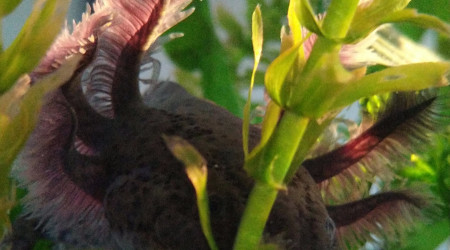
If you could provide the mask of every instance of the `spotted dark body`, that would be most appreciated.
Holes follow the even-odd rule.
[[[41,119],[22,156],[22,161],[31,162],[43,154],[56,158],[63,163],[57,170],[64,180],[78,187],[74,191],[91,198],[101,209],[92,206],[78,207],[76,203],[61,205],[54,217],[71,212],[75,217],[77,210],[96,210],[104,218],[107,226],[97,226],[102,235],[84,235],[83,222],[69,229],[56,227],[44,218],[43,222],[51,238],[81,246],[93,245],[127,249],[131,247],[136,249],[159,248],[182,249],[209,249],[200,227],[194,190],[184,170],[184,166],[174,158],[166,146],[161,135],[177,135],[187,140],[198,149],[208,162],[208,192],[210,201],[213,232],[221,249],[230,249],[249,193],[254,183],[243,169],[243,155],[241,137],[241,120],[214,104],[197,99],[187,99],[174,109],[159,103],[159,109],[141,104],[131,107],[128,112],[121,112],[113,119],[103,119],[85,110],[87,102],[72,93],[83,93],[67,87],[53,95],[41,114]],[[307,171],[302,168],[288,187],[289,192],[281,192],[271,214],[265,233],[265,241],[280,244],[288,249],[324,249],[333,244],[335,240],[326,209],[316,184]],[[259,139],[259,128],[251,127],[251,146],[255,145]],[[41,131],[52,131],[61,135],[42,138]],[[34,197],[49,202],[40,206],[51,206],[52,199],[59,199],[52,197]],[[200,105],[209,111],[208,115],[189,106]],[[86,139],[80,147],[73,144],[75,138]],[[68,123],[53,118],[56,112]],[[180,88],[173,83],[162,83],[175,89]],[[27,153],[37,148],[43,153]],[[74,124],[90,129],[81,131]],[[83,154],[89,146],[91,154]],[[30,195],[45,196],[48,192]],[[93,135],[89,131],[103,131]],[[63,180],[55,177],[54,182]],[[70,90],[70,94],[63,95]]]

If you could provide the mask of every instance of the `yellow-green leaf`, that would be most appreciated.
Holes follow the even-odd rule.
[[[297,17],[301,25],[305,27],[310,31],[322,36],[322,32],[319,21],[318,21],[309,1],[307,0],[298,0],[296,1],[291,1],[294,5],[294,9]]]
[[[272,62],[269,66],[266,72],[265,77],[265,83],[266,89],[269,95],[276,103],[282,107],[285,107],[286,102],[289,95],[289,89],[284,88],[288,85],[285,84],[288,73],[293,71],[293,66],[299,53],[299,48],[301,44],[299,43],[289,49],[285,51]]]
[[[363,38],[373,31],[380,25],[384,23],[383,20],[388,16],[393,16],[406,7],[411,0],[370,0],[372,1],[367,1],[359,5],[352,21],[348,32],[345,40],[350,43]]]
[[[45,94],[59,86],[70,79],[76,67],[81,56],[73,56],[64,63],[58,70],[36,82],[32,86],[24,96],[13,94],[6,94],[0,98],[1,108],[0,112],[1,116],[0,139],[0,190],[6,190],[5,185],[9,174],[10,166],[31,132],[32,131],[42,104],[42,100]],[[18,84],[23,85],[26,77],[21,79]],[[10,92],[16,91],[13,87]],[[10,98],[14,96],[17,98]],[[10,105],[6,102],[8,101]]]
[[[450,71],[450,62],[429,62],[427,63],[417,63],[388,68],[368,75],[357,81],[347,85],[341,92],[339,97],[334,104],[333,107],[337,108],[346,106],[361,98],[384,93],[396,91],[414,91],[434,87],[446,86],[449,83],[447,78]]]
[[[7,213],[15,203],[14,199],[15,195],[11,194],[9,175],[12,163],[33,129],[39,113],[44,95],[53,90],[68,80],[72,75],[78,63],[81,56],[73,56],[55,72],[35,82],[31,88],[23,95],[21,91],[26,90],[30,79],[25,76],[21,78],[17,86],[11,89],[5,94],[0,97],[0,192],[0,225],[7,225]],[[0,237],[3,233],[4,228],[0,228]]]
[[[4,1],[0,1],[0,18],[5,16],[12,12],[22,1],[23,0],[2,0]]]
[[[257,5],[253,13],[252,18],[252,42],[254,54],[254,63],[248,96],[246,104],[244,109],[243,130],[243,145],[245,157],[249,156],[248,155],[248,142],[249,134],[250,116],[251,100],[252,92],[254,84],[255,76],[259,62],[261,57],[263,44],[263,24],[260,7],[261,6]]]
[[[263,23],[260,5],[257,5],[252,15],[252,43],[254,52],[255,64],[256,66],[260,58],[262,53],[263,37]]]
[[[294,5],[295,1],[290,1],[288,11],[288,19],[290,31],[293,37],[293,43],[295,44],[299,43],[303,39],[302,32],[301,24],[296,14],[295,8]],[[281,33],[282,35],[282,46],[283,48],[283,35],[287,35],[283,29]],[[281,52],[285,51],[282,49]],[[287,46],[290,47],[292,46]]]
[[[66,0],[37,0],[30,16],[27,20],[24,26],[10,47],[5,50],[0,56],[0,94],[6,91],[23,74],[30,71],[34,68],[45,53],[57,34],[59,33],[64,22],[66,14],[70,1]]]
[[[218,249],[213,237],[210,221],[210,214],[206,187],[207,181],[207,165],[206,161],[203,157],[197,150],[197,149],[188,142],[180,137],[163,135],[163,138],[168,148],[177,159],[184,164],[187,175],[193,185],[196,192],[197,200],[197,205],[199,210],[200,220],[203,232],[211,249],[216,250]]]
[[[21,99],[25,93],[29,90],[30,86],[30,80],[28,76],[24,75],[23,77],[19,78],[19,79],[11,89],[4,94],[0,96],[0,114],[2,114],[10,118],[11,118],[16,115],[19,110],[19,106]]]
[[[176,136],[169,136],[163,135],[164,140],[169,149],[176,158],[186,166],[186,170],[189,177],[196,176],[194,179],[196,180],[194,184],[195,187],[201,187],[205,186],[206,180],[206,175],[207,170],[206,165],[207,165],[206,161],[200,153],[188,142],[180,137]]]
[[[271,101],[266,107],[266,111],[262,125],[262,132],[260,144],[265,144],[268,140],[272,134],[280,118],[281,113],[282,109],[275,103]]]
[[[385,17],[381,22],[383,23],[402,22],[408,22],[416,25],[425,28],[433,29],[446,35],[446,36],[450,36],[450,25],[441,20],[437,17],[425,14],[421,14],[417,13],[417,10],[413,9],[405,9]]]

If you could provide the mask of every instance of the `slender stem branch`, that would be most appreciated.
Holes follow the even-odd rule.
[[[196,189],[197,195],[197,204],[199,208],[199,213],[201,224],[202,229],[208,242],[208,244],[211,250],[216,250],[220,249],[218,248],[214,239],[210,222],[210,214],[208,198],[206,191],[206,183],[205,181],[205,185],[201,190],[197,191]]]
[[[359,0],[333,0],[328,8],[327,13],[323,21],[322,27],[325,37],[319,37],[314,46],[302,73],[303,79],[307,79],[308,75],[318,66],[320,61],[323,56],[336,50],[339,50],[342,45],[339,41],[335,41],[334,39],[341,39],[345,37],[350,27],[358,5]]]

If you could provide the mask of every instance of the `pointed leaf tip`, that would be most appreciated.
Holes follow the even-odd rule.
[[[169,149],[175,157],[185,165],[187,175],[193,185],[196,192],[197,200],[197,205],[200,217],[201,227],[211,249],[216,250],[218,249],[213,236],[210,221],[210,213],[206,186],[207,178],[207,170],[206,161],[198,151],[189,142],[178,136],[172,136],[162,135],[164,141]]]
[[[260,5],[258,4],[255,9],[252,15],[252,40],[254,52],[255,61],[259,61],[260,56],[261,57],[263,41],[263,25],[262,16],[260,8]]]
[[[310,31],[315,33],[319,35],[323,34],[321,27],[318,21],[309,1],[307,0],[300,0],[298,1],[294,1],[294,8],[297,18],[300,22],[301,25],[305,27]]]
[[[257,5],[253,13],[252,18],[252,42],[254,54],[254,64],[253,68],[248,96],[246,104],[244,108],[243,129],[242,134],[243,132],[243,144],[244,152],[246,159],[248,156],[248,149],[249,133],[250,117],[251,99],[253,87],[254,86],[255,76],[261,56],[262,52],[263,42],[263,23],[261,14],[260,5]]]

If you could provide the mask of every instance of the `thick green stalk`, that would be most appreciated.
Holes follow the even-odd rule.
[[[235,250],[248,249],[256,249],[260,243],[261,238],[267,220],[274,202],[277,196],[278,190],[273,187],[273,186],[257,181],[250,195],[238,232],[235,242],[234,247]]]
[[[306,64],[301,73],[302,75],[302,79],[307,79],[313,70],[322,65],[320,63],[322,59],[322,58],[328,54],[334,53],[338,53],[335,51],[339,51],[342,45],[341,44],[329,39],[322,37],[318,37],[317,41],[316,41],[308,59],[306,62]],[[297,93],[303,93],[301,92],[294,92]]]
[[[305,131],[311,119],[300,116],[290,111],[286,111],[283,116],[278,127],[277,127],[268,143],[267,148],[263,157],[263,164],[269,164],[267,171],[272,171],[271,175],[275,183],[283,184],[287,172],[302,139]]]
[[[278,126],[275,130],[266,146],[262,155],[260,170],[265,172],[261,176],[269,176],[269,181],[257,180],[249,198],[246,208],[244,212],[235,242],[234,249],[257,249],[267,220],[278,193],[277,185],[282,187],[286,175],[309,122],[309,118],[299,116],[286,110]]]

